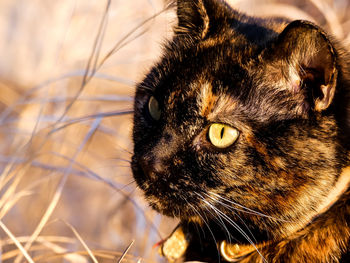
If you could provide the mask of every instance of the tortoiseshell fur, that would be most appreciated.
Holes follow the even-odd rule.
[[[306,21],[288,21],[280,18],[262,19],[247,16],[235,11],[224,2],[217,0],[177,0],[178,23],[173,39],[165,45],[163,56],[137,88],[134,107],[134,154],[132,160],[132,168],[135,179],[149,203],[154,209],[166,215],[180,218],[189,246],[182,260],[202,260],[208,262],[224,261],[218,253],[217,244],[223,240],[239,244],[257,244],[259,250],[245,257],[240,262],[336,262],[349,262],[350,214],[348,182],[350,161],[350,58],[346,50],[335,40],[318,26]],[[237,141],[227,149],[217,149],[209,142],[207,133],[209,125],[217,122],[227,124],[239,130],[240,135]],[[154,96],[159,103],[161,114],[160,121],[155,121],[149,116],[147,104],[150,96]],[[331,191],[337,192],[334,199],[329,200]],[[335,191],[340,184],[344,189]]]

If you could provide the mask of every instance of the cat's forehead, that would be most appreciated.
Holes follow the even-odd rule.
[[[196,95],[196,99],[198,110],[200,116],[208,119],[212,119],[219,114],[223,114],[223,115],[232,113],[236,109],[238,101],[234,97],[227,93],[223,93],[219,94],[218,93],[214,93],[212,83],[208,82],[205,82],[199,85],[199,89]]]
[[[159,92],[163,94],[167,99],[167,104],[172,105],[175,103],[180,103],[185,101],[189,98],[195,98],[197,103],[201,108],[202,115],[206,115],[214,106],[213,102],[219,99],[223,102],[233,98],[232,93],[239,93],[240,83],[249,81],[249,72],[252,66],[251,59],[251,54],[247,54],[250,50],[247,46],[242,48],[233,46],[229,47],[225,46],[205,47],[199,50],[184,53],[171,58],[171,65],[168,70],[164,75],[165,79],[165,85],[159,85]]]
[[[181,120],[185,116],[190,117],[190,116],[201,119],[205,119],[209,121],[217,121],[226,117],[235,115],[240,111],[239,106],[240,104],[239,99],[230,92],[231,87],[225,86],[222,82],[200,78],[202,79],[197,79],[185,84],[186,87],[182,86],[182,89],[174,89],[165,99],[164,106],[166,111],[171,114],[175,112],[183,116],[178,116]]]
[[[275,118],[279,115],[287,117],[291,114],[292,118],[295,114],[291,109],[289,104],[294,102],[290,99],[286,103],[283,99],[279,100],[273,97],[277,90],[272,87],[266,86],[259,86],[252,76],[247,75],[234,77],[234,72],[231,72],[232,77],[222,80],[219,75],[216,79],[214,76],[205,77],[203,73],[201,76],[190,81],[175,85],[165,97],[163,106],[165,111],[171,114],[176,113],[177,117],[182,121],[184,117],[189,118],[193,117],[207,120],[211,122],[222,122],[232,124],[237,121],[246,120],[262,122]],[[282,97],[286,94],[281,91],[280,93]]]

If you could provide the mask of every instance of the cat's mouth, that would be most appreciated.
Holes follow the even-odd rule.
[[[158,212],[167,216],[185,219],[185,218],[188,219],[190,215],[186,205],[180,204],[178,202],[168,199],[161,199],[154,195],[146,195],[146,198],[149,204],[152,208]]]

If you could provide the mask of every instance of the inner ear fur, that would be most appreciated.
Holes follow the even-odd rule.
[[[281,57],[286,61],[288,66],[294,67],[298,73],[301,81],[299,89],[307,89],[306,93],[309,94],[313,102],[314,110],[321,112],[329,107],[334,97],[337,81],[338,70],[337,69],[337,62],[335,50],[326,33],[320,28],[312,23],[307,21],[297,20],[289,24],[278,37],[275,48],[276,54]]]

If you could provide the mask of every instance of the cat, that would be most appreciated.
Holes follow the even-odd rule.
[[[133,130],[134,152],[131,165],[135,180],[151,207],[162,214],[180,219],[180,224],[162,244],[162,253],[169,261],[240,262],[350,262],[350,236],[350,55],[341,44],[317,25],[307,21],[291,21],[281,18],[264,19],[251,17],[234,10],[226,2],[218,0],[178,0],[176,4],[178,22],[172,39],[165,44],[163,55],[137,87],[134,104],[134,126]]]

